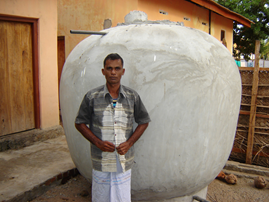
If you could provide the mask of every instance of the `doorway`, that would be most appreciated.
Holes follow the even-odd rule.
[[[60,82],[62,71],[65,61],[65,37],[63,36],[58,36],[57,55],[58,53],[58,89],[59,95],[58,93],[59,97],[59,108],[60,124],[62,125],[61,111],[60,100]]]

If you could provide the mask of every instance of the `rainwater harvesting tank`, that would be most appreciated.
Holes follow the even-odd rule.
[[[156,21],[137,21],[123,24],[103,31],[108,34],[90,36],[78,44],[69,55],[63,69],[60,87],[60,95],[63,124],[71,156],[80,173],[91,182],[92,168],[89,142],[74,128],[74,121],[81,101],[86,92],[93,88],[105,84],[105,79],[101,72],[104,58],[111,53],[119,53],[124,60],[125,74],[122,78],[121,83],[137,91],[140,95],[151,117],[151,121],[148,128],[135,145],[135,163],[132,169],[132,201],[161,201],[175,198],[179,201],[191,201],[194,194],[206,199],[207,186],[217,175],[221,171],[229,156],[233,144],[241,100],[241,83],[239,71],[229,51],[217,39],[202,31],[186,27],[179,23]]]

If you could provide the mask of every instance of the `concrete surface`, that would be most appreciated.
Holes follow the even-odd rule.
[[[60,135],[64,135],[64,131],[62,125],[58,125],[53,127],[49,128],[44,129],[46,130],[38,129],[34,129],[22,132],[12,134],[8,135],[0,136],[0,152],[2,152],[11,149],[19,149],[33,144],[38,141],[43,141],[49,139],[55,138]]]
[[[41,142],[37,142],[32,145],[16,150],[8,150],[0,153],[0,201],[29,201],[46,191],[51,187],[60,183],[70,176],[75,175],[78,173],[69,153],[66,140],[65,135],[63,135]]]
[[[237,176],[240,177],[252,178],[253,179],[258,176],[264,176],[268,181],[269,179],[269,168],[253,165],[245,164],[237,162],[231,161],[227,161],[226,165],[224,167],[223,171],[225,174],[229,174],[232,173]]]
[[[32,145],[16,150],[8,150],[0,153],[0,201],[29,201],[39,196],[51,188],[62,183],[65,183],[71,176],[75,176],[79,173],[74,164],[70,156],[65,136],[64,134],[55,138],[40,142],[36,142]],[[255,177],[261,175],[268,179],[269,175],[269,169],[264,167],[249,165],[231,161],[227,161],[223,171],[226,173],[232,173],[238,176]]]

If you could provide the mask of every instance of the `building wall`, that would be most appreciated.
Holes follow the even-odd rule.
[[[81,1],[73,0],[58,0],[58,36],[65,36],[65,51],[66,58],[72,50],[78,43],[90,35],[70,34],[70,30],[83,30],[98,31],[103,30],[103,24],[105,19],[111,19],[112,23],[112,27],[116,26],[118,22],[123,24],[125,15],[129,13],[130,11],[137,10],[137,0],[90,0],[79,0]]]
[[[73,0],[58,0],[58,36],[65,36],[65,55],[67,57],[74,47],[82,40],[90,35],[70,34],[70,30],[82,30],[99,31],[103,29],[103,24],[105,19],[111,19],[113,28],[118,23],[123,23],[125,15],[134,10],[144,11],[148,16],[148,20],[168,20],[177,22],[184,22],[185,26],[198,29],[203,31],[209,33],[209,10],[196,5],[190,2],[185,1],[163,0],[107,0],[79,0],[81,1]],[[218,39],[221,37],[217,34],[220,27],[226,27],[226,33],[228,37],[232,36],[232,28],[233,24],[232,21],[212,13],[211,30],[215,33],[214,37]],[[232,40],[228,39],[227,44],[230,51],[232,50]],[[159,10],[167,12],[167,15],[161,14]]]
[[[166,0],[168,1],[160,0],[138,0],[138,10],[144,11],[148,15],[148,19],[151,20],[168,20],[177,22],[183,22],[185,26],[195,28],[206,32],[209,33],[209,26],[208,22],[209,16],[209,12],[207,9],[200,7],[196,6],[196,5],[189,2],[182,0],[183,1]],[[161,14],[160,11],[164,11],[168,14]]]
[[[168,20],[177,22],[183,22],[185,26],[201,30],[209,34],[209,26],[211,26],[211,34],[213,36],[220,41],[220,34],[221,30],[225,30],[226,34],[227,48],[232,54],[233,40],[233,21],[226,18],[215,13],[211,12],[211,25],[209,23],[209,10],[196,5],[190,2],[185,1],[181,1],[167,0],[168,1],[160,0],[138,0],[138,10],[144,11],[148,16],[148,20]],[[166,15],[160,13],[160,11],[166,12]]]
[[[40,105],[40,120],[41,128],[45,128],[57,125],[59,125],[59,115],[57,73],[57,0],[12,0],[14,1],[6,0],[0,0],[0,14],[10,15],[15,16],[21,17],[36,18],[38,19],[38,47],[39,69],[39,83]]]
[[[208,10],[186,1],[162,0],[92,0],[79,0],[12,0],[0,0],[0,14],[23,17],[38,18],[38,45],[39,49],[38,53],[39,63],[39,83],[40,105],[40,116],[41,128],[51,127],[59,124],[58,80],[57,56],[57,36],[65,36],[65,56],[67,57],[73,48],[82,40],[89,35],[82,35],[70,34],[70,29],[79,30],[84,30],[99,31],[103,29],[103,24],[105,19],[111,19],[113,27],[120,23],[124,22],[125,15],[134,10],[140,10],[146,12],[149,20],[166,20],[184,22],[185,26],[199,29],[208,33],[209,31],[209,12]],[[227,19],[212,12],[211,34],[220,41],[220,33],[221,29],[226,30],[226,36],[227,46],[230,51],[232,50],[232,31],[233,25],[232,20]],[[167,15],[161,14],[160,10],[167,12]]]
[[[211,35],[213,36],[220,41],[221,41],[221,30],[224,30],[225,32],[225,38],[227,43],[227,47],[230,52],[232,53],[233,51],[233,21],[229,19],[223,17],[217,14],[212,12],[211,17]]]

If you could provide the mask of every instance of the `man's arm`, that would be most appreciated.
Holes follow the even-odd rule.
[[[112,143],[108,141],[103,141],[101,140],[93,134],[93,132],[85,125],[87,124],[76,124],[75,122],[75,126],[78,131],[88,140],[93,144],[103,151],[106,152],[114,152],[115,150],[115,145]]]
[[[126,154],[127,152],[141,136],[144,132],[148,126],[148,123],[144,123],[146,124],[142,124],[138,125],[136,129],[132,135],[127,141],[122,143],[117,147],[116,148],[119,154],[122,155]]]

